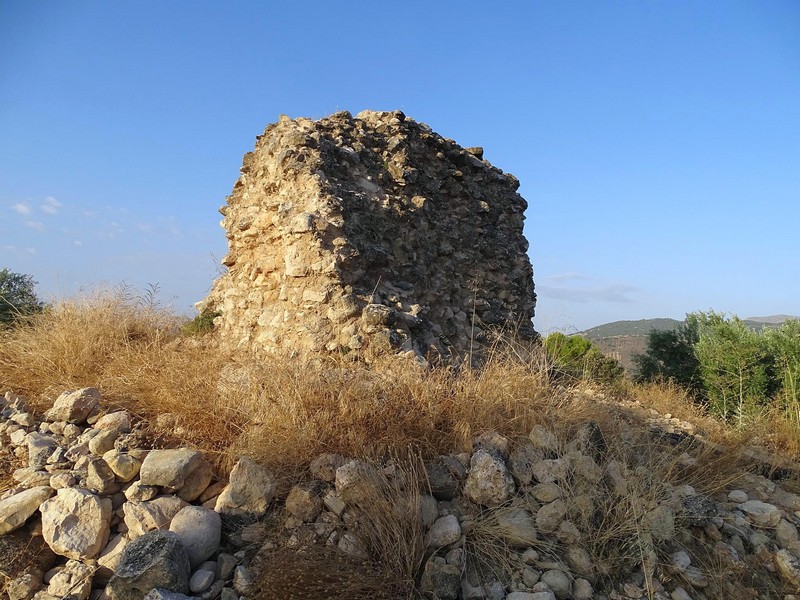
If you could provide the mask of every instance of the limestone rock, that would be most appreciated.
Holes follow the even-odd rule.
[[[313,476],[324,481],[331,483],[335,482],[336,470],[343,465],[348,461],[343,456],[336,454],[326,453],[313,460],[310,465],[310,470]]]
[[[40,486],[22,491],[0,501],[0,535],[4,535],[22,526],[26,521],[30,517],[38,510],[41,504],[52,496],[54,490],[48,486]]]
[[[460,480],[457,473],[452,469],[449,463],[441,457],[425,463],[425,466],[431,492],[434,498],[441,500],[450,500],[456,497],[460,486]]]
[[[94,424],[94,428],[103,430],[106,429],[111,429],[126,433],[131,431],[131,417],[129,411],[121,410],[102,415]]]
[[[57,598],[73,600],[87,600],[91,592],[94,570],[92,567],[76,560],[70,560],[50,578],[47,593]]]
[[[170,524],[169,530],[177,534],[184,546],[192,568],[195,568],[210,557],[219,548],[222,528],[221,519],[218,513],[213,510],[196,506],[186,506],[175,515]]]
[[[572,585],[569,577],[564,571],[553,569],[544,572],[541,576],[541,581],[544,582],[559,600],[570,598],[572,591]]]
[[[452,565],[448,565],[444,558],[435,556],[429,559],[425,566],[421,580],[420,586],[422,591],[430,593],[441,600],[456,600],[460,589],[461,573],[460,569]]]
[[[531,514],[527,510],[520,508],[509,508],[497,510],[497,522],[498,534],[511,548],[525,548],[535,545],[538,540],[534,519]]]
[[[132,481],[139,473],[142,463],[142,461],[133,455],[116,449],[112,449],[104,453],[102,457],[119,481],[124,482]],[[140,486],[142,483],[137,482]]]
[[[472,456],[470,463],[470,471],[464,486],[464,493],[469,499],[478,504],[491,507],[501,504],[510,498],[515,490],[515,484],[502,459],[495,454],[484,450],[478,450]]]
[[[461,535],[461,527],[457,517],[453,515],[450,515],[440,518],[435,521],[425,538],[425,545],[429,548],[438,548],[452,544],[459,540]]]
[[[90,452],[98,456],[103,456],[105,453],[114,448],[114,442],[120,434],[119,430],[113,429],[103,429],[89,441],[88,446]]]
[[[151,486],[161,486],[179,490],[191,475],[194,470],[200,467],[203,460],[200,452],[186,448],[169,450],[153,450],[149,452],[142,463],[139,475],[141,484]]]
[[[56,441],[50,435],[43,435],[37,432],[32,432],[27,435],[26,439],[27,443],[29,460],[29,467],[35,470],[43,468],[47,463],[48,459],[54,451],[56,447]]]
[[[146,533],[132,541],[125,547],[118,567],[107,587],[107,592],[112,600],[141,600],[147,593],[156,588],[184,594],[189,591],[190,564],[185,550],[178,536],[171,532],[158,530]]]
[[[216,501],[215,510],[221,514],[241,517],[256,518],[264,514],[267,510],[275,492],[276,484],[271,472],[251,459],[243,457],[237,463],[231,472],[228,484]]]
[[[211,466],[207,461],[203,460],[190,474],[177,492],[178,497],[187,502],[194,502],[207,489],[213,478],[213,471]]]
[[[152,500],[143,502],[129,501],[123,504],[124,521],[128,529],[128,533],[131,538],[136,538],[147,532],[159,529],[168,529],[172,520],[187,504],[182,500],[174,496],[161,496]]]
[[[321,512],[323,507],[322,492],[322,488],[314,483],[308,483],[294,486],[287,497],[285,503],[287,512],[301,521],[306,522],[311,522],[315,520]]]
[[[96,557],[105,545],[109,537],[112,506],[110,499],[97,497],[89,491],[77,488],[64,488],[57,491],[56,496],[44,502],[40,508],[42,515],[42,534],[46,542],[55,553],[66,557],[78,560]]]
[[[66,392],[60,395],[56,400],[53,406],[46,414],[46,418],[50,421],[65,421],[69,423],[79,425],[85,422],[90,413],[99,405],[100,399],[100,392],[95,388],[88,387],[71,392]]]
[[[549,533],[557,530],[559,526],[566,516],[567,510],[565,503],[559,499],[548,504],[544,505],[537,511],[536,518],[536,525],[539,530]]]
[[[533,476],[533,466],[544,459],[544,453],[530,442],[526,442],[514,448],[511,453],[509,458],[508,465],[509,470],[516,481],[521,485],[527,485],[531,483]]]
[[[529,438],[535,447],[546,452],[552,453],[557,452],[560,446],[558,439],[553,433],[541,425],[534,426],[529,435]]]
[[[791,554],[786,550],[781,549],[776,552],[774,556],[774,563],[778,573],[782,580],[788,584],[800,589],[800,560]]]
[[[756,526],[761,527],[773,528],[777,526],[781,519],[781,514],[779,509],[774,505],[756,500],[750,500],[746,502],[738,505],[738,507]]]
[[[672,539],[675,534],[675,514],[673,510],[667,506],[661,505],[645,514],[643,518],[643,524],[647,531],[652,535],[655,540],[662,541],[666,541]]]

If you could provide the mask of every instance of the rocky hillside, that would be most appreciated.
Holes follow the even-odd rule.
[[[30,411],[24,399],[9,393],[1,400],[0,457],[5,465],[20,463],[0,500],[0,569],[5,577],[4,594],[12,600],[186,599],[425,598],[448,600],[563,600],[794,598],[800,587],[800,501],[794,482],[778,482],[746,469],[748,463],[708,444],[694,426],[630,403],[611,402],[592,394],[615,418],[619,430],[590,421],[566,429],[535,426],[526,437],[511,439],[490,431],[474,438],[471,451],[423,459],[413,451],[378,461],[325,453],[311,463],[301,480],[284,481],[268,466],[242,456],[224,479],[200,451],[185,447],[152,449],[144,424],[125,411],[107,409],[95,388],[63,393],[43,416]]]

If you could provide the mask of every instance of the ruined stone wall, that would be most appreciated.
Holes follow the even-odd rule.
[[[245,155],[240,177],[221,212],[231,251],[222,261],[229,271],[217,280],[201,308],[221,313],[214,322],[224,343],[261,352],[286,351],[293,353],[354,351],[367,356],[391,350],[425,358],[462,356],[491,342],[494,332],[511,329],[524,337],[531,337],[535,300],[531,267],[522,231],[526,202],[516,191],[520,182],[483,160],[481,148],[465,149],[400,113],[364,111],[354,118],[345,111],[319,120],[282,118],[258,137],[255,150]]]

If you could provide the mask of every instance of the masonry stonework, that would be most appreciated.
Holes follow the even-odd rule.
[[[210,295],[199,305],[202,310],[217,312],[216,329],[223,344],[262,353],[301,354],[335,352],[353,353],[366,358],[389,352],[432,360],[456,360],[490,345],[499,333],[532,338],[535,295],[527,242],[522,233],[526,202],[517,192],[519,180],[484,161],[482,148],[464,148],[399,112],[363,111],[354,118],[346,111],[318,120],[282,117],[258,136],[255,151],[245,154],[240,176],[221,211],[230,251],[222,261],[228,270],[214,284]]]

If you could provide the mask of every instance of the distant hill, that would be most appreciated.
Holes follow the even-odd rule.
[[[787,320],[794,319],[798,319],[799,317],[788,315],[771,315],[773,316],[759,317],[750,317],[744,320],[751,321],[756,323],[773,324],[781,324]]]
[[[653,330],[675,330],[684,322],[669,318],[652,318],[654,319],[632,320],[617,321],[597,326],[584,331],[577,334],[592,341],[611,337],[626,336],[646,336]]]
[[[648,334],[653,330],[676,330],[684,321],[668,318],[654,318],[650,319],[617,321],[590,328],[577,334],[593,342],[607,355],[617,359],[629,373],[634,370],[633,355],[645,353],[647,346]],[[789,319],[799,318],[787,315],[774,315],[763,317],[753,317],[743,320],[747,325],[757,331],[767,327],[774,327]]]

